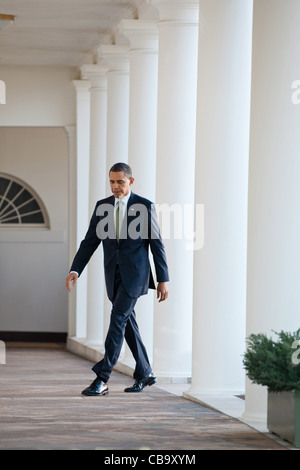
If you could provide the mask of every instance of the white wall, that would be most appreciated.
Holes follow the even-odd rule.
[[[23,227],[9,228],[4,226],[0,227],[0,312],[0,330],[19,331],[44,331],[67,332],[67,296],[64,286],[64,280],[68,267],[67,244],[68,202],[67,192],[68,188],[68,143],[65,131],[61,128],[0,128],[0,153],[1,171],[21,179],[35,190],[45,205],[50,219],[50,229],[22,228]]]
[[[0,79],[6,83],[6,104],[0,107],[0,126],[62,126],[74,124],[75,120],[75,109],[74,88],[71,81],[76,77],[76,70],[66,67],[26,67],[0,66]]]
[[[75,77],[75,70],[65,67],[56,68],[44,67],[0,67],[0,79],[6,82],[6,104],[0,106],[0,171],[19,178],[32,187],[46,206],[50,221],[50,229],[29,229],[0,227],[0,331],[68,332],[68,298],[64,283],[69,266],[68,247],[69,140],[64,127],[75,123],[75,108],[74,89],[72,81]]]

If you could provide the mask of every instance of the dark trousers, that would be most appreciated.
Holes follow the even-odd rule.
[[[107,382],[114,366],[119,358],[124,339],[124,337],[131,351],[136,362],[136,366],[133,376],[135,380],[139,380],[147,375],[151,372],[151,368],[145,347],[142,341],[136,319],[134,309],[137,299],[129,297],[124,288],[121,278],[118,265],[116,269],[115,282],[114,297],[112,301],[112,308],[109,328],[105,342],[105,353],[104,358],[93,366],[92,370],[105,382]]]

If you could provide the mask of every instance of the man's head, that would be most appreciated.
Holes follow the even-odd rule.
[[[112,192],[116,198],[122,198],[128,194],[130,190],[130,186],[133,184],[134,180],[130,166],[124,163],[115,163],[111,168],[109,172],[109,176],[110,184]]]

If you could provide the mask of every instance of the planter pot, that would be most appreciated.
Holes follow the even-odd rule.
[[[300,447],[300,390],[293,390],[295,391],[272,392],[268,391],[268,403],[267,426],[269,431],[277,435],[281,438],[291,443],[295,447]]]

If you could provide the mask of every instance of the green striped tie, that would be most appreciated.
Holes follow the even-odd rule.
[[[117,206],[116,213],[116,236],[117,242],[119,242],[120,232],[120,207],[121,201],[119,201]]]

